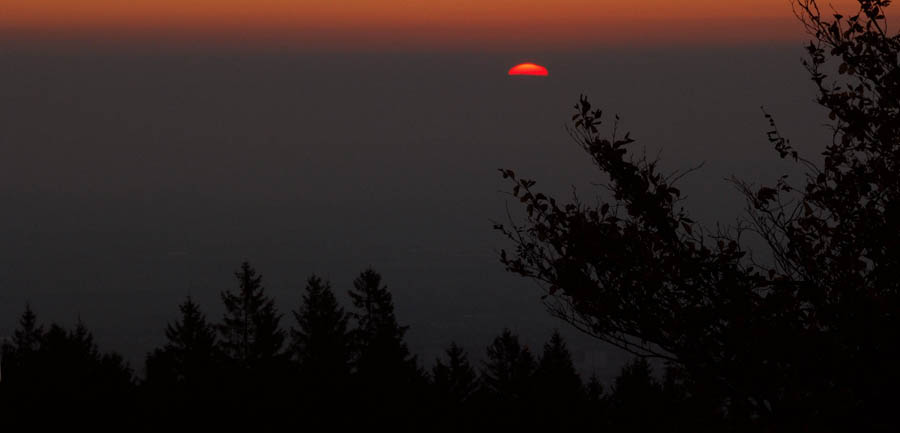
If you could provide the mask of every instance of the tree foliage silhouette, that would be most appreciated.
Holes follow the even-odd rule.
[[[327,428],[333,429],[340,425],[342,417],[333,415],[344,409],[350,389],[352,347],[348,324],[349,316],[339,304],[328,282],[316,276],[310,276],[300,306],[293,314],[298,327],[291,329],[291,345],[292,355],[299,373],[298,387],[305,406],[310,409],[309,422],[318,429]]]
[[[403,408],[412,405],[422,392],[423,379],[415,357],[411,355],[404,339],[408,327],[400,326],[396,318],[391,294],[383,284],[381,275],[372,269],[366,269],[354,281],[354,289],[349,292],[355,311],[352,315],[357,325],[352,332],[355,356],[353,362],[355,383],[360,393],[362,411],[378,424],[398,426],[406,423],[409,428],[419,414],[403,412]]]
[[[291,403],[285,396],[290,383],[285,380],[289,372],[288,354],[283,350],[285,331],[280,328],[280,315],[276,310],[274,301],[265,294],[262,278],[246,260],[235,275],[239,283],[236,292],[221,292],[221,298],[225,307],[225,314],[218,328],[221,336],[219,344],[225,359],[224,377],[229,380],[229,387],[219,410],[229,413],[227,429],[241,430],[252,429],[271,429],[282,421],[272,414],[286,411]]]
[[[445,404],[461,404],[469,400],[478,389],[478,377],[476,372],[469,362],[466,352],[454,342],[445,350],[446,364],[439,358],[432,369],[432,380],[434,391]]]
[[[615,379],[610,396],[610,405],[613,429],[617,431],[632,431],[637,432],[664,431],[667,426],[663,424],[661,419],[665,412],[663,387],[654,376],[652,368],[645,358],[637,358],[626,364]],[[655,416],[647,416],[648,412]]]
[[[179,307],[181,317],[173,323],[166,326],[165,333],[167,340],[164,346],[153,351],[146,357],[146,376],[143,387],[146,400],[143,405],[150,424],[163,429],[176,420],[185,428],[211,427],[216,424],[214,420],[224,389],[223,363],[224,359],[217,343],[215,327],[207,321],[198,304],[189,296]]]
[[[3,370],[2,384],[4,425],[14,428],[46,429],[77,426],[100,431],[115,430],[121,427],[117,423],[131,414],[134,392],[132,371],[119,354],[99,352],[92,334],[80,320],[72,331],[53,323],[45,332],[31,308],[27,306],[10,343],[4,344],[2,364]],[[111,411],[108,417],[91,417],[97,406]],[[49,408],[53,410],[52,417],[43,412]]]
[[[584,391],[584,385],[574,365],[571,354],[563,338],[556,330],[545,345],[535,372],[536,385],[539,389],[542,397],[553,404],[566,403],[572,404],[574,399],[580,399]]]
[[[532,377],[536,368],[536,363],[534,357],[528,349],[520,344],[518,336],[514,334],[508,329],[504,329],[502,333],[497,337],[487,349],[486,353],[487,357],[481,375],[484,386],[488,392],[505,400],[519,400],[530,398],[532,393]]]
[[[758,187],[735,180],[748,205],[748,220],[730,229],[708,230],[693,221],[681,204],[681,192],[673,185],[683,173],[661,174],[656,161],[630,155],[631,135],[620,135],[617,118],[608,139],[600,130],[603,114],[582,97],[576,107],[571,134],[608,178],[609,199],[595,206],[576,199],[566,204],[537,191],[533,180],[518,178],[512,170],[500,170],[514,184],[511,194],[524,205],[525,222],[497,226],[515,245],[514,253],[500,252],[507,270],[545,283],[549,311],[588,333],[640,356],[664,359],[690,377],[689,382],[715,397],[729,415],[763,430],[827,430],[850,425],[867,430],[887,429],[899,422],[888,415],[895,400],[881,397],[900,386],[900,375],[893,366],[900,353],[900,291],[898,287],[900,200],[900,118],[900,36],[889,34],[883,12],[889,1],[861,0],[856,14],[824,16],[814,0],[795,1],[795,10],[813,38],[805,64],[819,92],[818,103],[829,110],[835,139],[824,148],[821,165],[803,158],[778,131],[771,115],[768,139],[780,156],[798,163],[807,173],[798,187],[785,175],[775,185]],[[764,239],[773,262],[764,264],[749,255],[741,236],[754,236]]]
[[[587,402],[584,384],[574,365],[571,354],[563,338],[558,331],[554,331],[549,341],[545,344],[534,374],[534,381],[535,394],[543,410],[539,412],[538,420],[544,428],[571,429],[580,427],[583,421],[579,415],[587,408]]]
[[[282,348],[285,338],[285,332],[279,328],[280,316],[275,309],[274,301],[266,296],[261,282],[262,278],[246,260],[235,275],[239,283],[238,292],[222,292],[221,297],[227,311],[219,328],[222,337],[221,346],[234,365],[241,369],[252,369],[270,367],[283,358]]]
[[[1,379],[9,383],[31,383],[37,379],[36,375],[41,374],[33,368],[35,357],[40,349],[44,334],[44,329],[37,321],[37,316],[27,303],[25,310],[19,319],[18,326],[14,331],[11,341],[4,343],[2,349],[2,359],[0,359],[0,365],[3,369],[0,373],[4,375]]]
[[[438,431],[464,431],[476,429],[478,425],[474,408],[477,401],[477,392],[479,388],[479,382],[477,373],[470,363],[466,352],[454,342],[446,349],[445,354],[446,363],[438,357],[431,371],[431,392],[434,398],[433,414],[430,418],[434,420],[434,429]]]
[[[356,373],[365,380],[379,380],[383,378],[413,377],[417,369],[415,357],[411,356],[404,339],[408,327],[400,326],[395,316],[392,295],[381,282],[382,276],[372,269],[368,269],[360,274],[354,281],[354,289],[349,294],[356,311],[353,315],[357,325],[353,335],[357,349],[355,364]]]
[[[302,302],[298,310],[293,312],[298,327],[291,330],[293,352],[305,377],[312,380],[320,377],[345,378],[350,375],[351,345],[348,324],[349,316],[338,303],[329,283],[316,276],[312,276],[307,280],[306,292],[302,298]]]
[[[181,318],[173,324],[168,324],[165,331],[167,342],[163,347],[152,352],[147,358],[147,382],[160,382],[170,386],[176,386],[190,389],[211,386],[221,358],[217,345],[215,328],[209,323],[197,304],[189,296],[179,307]]]

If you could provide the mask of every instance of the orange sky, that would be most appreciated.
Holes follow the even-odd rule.
[[[564,46],[589,44],[699,42],[724,42],[793,40],[802,34],[790,11],[790,0],[644,0],[637,2],[618,0],[0,0],[0,29],[6,37],[69,38],[90,37],[120,39],[277,41],[315,46],[480,46]],[[856,0],[830,0],[838,7],[852,6]]]

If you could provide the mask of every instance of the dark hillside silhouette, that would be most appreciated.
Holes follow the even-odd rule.
[[[828,110],[834,134],[832,143],[824,143],[821,165],[803,158],[778,131],[774,117],[766,114],[772,127],[767,139],[781,158],[797,163],[807,174],[799,180],[783,176],[772,185],[758,187],[740,180],[733,181],[747,202],[747,217],[730,228],[708,229],[692,220],[674,183],[685,173],[661,174],[657,161],[647,159],[614,121],[610,133],[602,132],[604,114],[583,97],[576,106],[571,135],[609,180],[604,199],[562,201],[538,192],[534,181],[520,178],[511,170],[500,170],[513,182],[512,195],[524,208],[524,221],[496,226],[515,244],[512,252],[503,251],[500,258],[508,270],[544,283],[549,310],[583,331],[638,355],[668,362],[688,379],[683,381],[720,408],[735,428],[769,431],[897,430],[898,419],[890,414],[898,399],[890,397],[900,386],[900,372],[894,367],[900,354],[900,236],[897,229],[900,224],[900,36],[889,32],[884,10],[890,1],[860,0],[857,13],[828,15],[814,0],[794,1],[795,10],[812,37],[805,65],[819,93],[818,103]],[[768,249],[751,254],[744,241],[750,236],[762,240]]]

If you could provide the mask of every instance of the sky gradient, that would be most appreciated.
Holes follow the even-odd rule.
[[[85,39],[130,41],[137,40],[184,42],[205,41],[262,45],[275,43],[322,49],[347,48],[508,48],[663,43],[714,44],[752,42],[792,41],[803,35],[791,11],[791,0],[644,0],[638,8],[632,3],[609,0],[560,0],[551,2],[530,0],[436,0],[425,2],[406,0],[350,0],[338,2],[327,0],[138,0],[126,2],[119,0],[0,0],[0,37],[8,39],[64,40]],[[844,11],[851,11],[856,0],[834,0],[829,3]]]

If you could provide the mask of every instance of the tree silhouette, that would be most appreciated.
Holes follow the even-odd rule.
[[[475,370],[469,362],[466,352],[454,342],[449,346],[445,352],[446,363],[438,357],[432,369],[431,380],[432,395],[434,396],[432,422],[429,427],[438,431],[469,431],[478,428],[473,403],[477,403],[476,396],[479,387],[478,376]]]
[[[15,351],[18,355],[27,355],[35,352],[39,349],[44,332],[43,327],[37,323],[37,317],[31,308],[30,304],[26,304],[26,308],[19,321],[19,326],[14,332],[12,339],[12,343]]]
[[[282,349],[286,333],[279,327],[280,317],[275,308],[273,300],[266,296],[261,282],[262,278],[246,260],[235,275],[239,283],[237,292],[222,292],[221,297],[226,309],[222,323],[218,326],[221,337],[220,346],[227,362],[225,374],[231,385],[231,391],[226,394],[228,398],[219,409],[229,412],[228,427],[240,430],[249,428],[264,429],[273,428],[282,421],[275,413],[286,411],[290,401],[286,398],[288,383],[284,380],[289,372],[287,354]]]
[[[580,399],[584,391],[584,385],[575,368],[572,357],[564,340],[557,330],[552,335],[550,340],[546,343],[535,373],[536,384],[540,390],[541,397],[549,401],[559,403],[572,403],[571,399]]]
[[[0,386],[3,396],[3,426],[18,429],[88,428],[97,431],[116,431],[121,428],[119,422],[133,415],[134,384],[131,370],[119,355],[112,353],[101,353],[94,342],[93,336],[81,321],[70,331],[54,323],[44,332],[30,306],[26,307],[10,343],[3,344],[3,376]],[[109,417],[93,416],[98,406],[110,411]]]
[[[775,185],[756,188],[742,181],[734,181],[748,202],[747,220],[732,228],[711,231],[694,222],[680,203],[680,191],[672,185],[684,173],[660,174],[656,161],[629,155],[630,135],[621,136],[615,123],[610,138],[601,135],[602,115],[583,96],[577,105],[571,134],[609,179],[607,200],[594,206],[576,199],[566,204],[536,191],[534,181],[518,178],[512,170],[500,170],[515,183],[511,194],[525,205],[525,224],[497,225],[515,244],[514,254],[500,253],[507,270],[544,282],[550,310],[583,331],[640,356],[667,360],[724,405],[727,413],[761,429],[831,429],[839,425],[879,429],[897,425],[898,420],[887,415],[897,400],[882,398],[900,387],[900,378],[894,367],[900,347],[900,291],[898,287],[900,200],[900,69],[897,65],[900,37],[887,33],[883,10],[888,1],[861,0],[858,14],[822,16],[814,0],[795,1],[796,11],[813,37],[806,66],[819,91],[818,103],[829,110],[835,139],[825,147],[821,166],[801,157],[779,133],[771,116],[769,140],[781,157],[795,161],[807,171],[801,186],[794,186],[785,175]],[[744,247],[742,235],[762,237],[773,262],[761,263]]]
[[[219,329],[222,336],[221,347],[234,365],[241,369],[251,369],[269,367],[283,357],[282,350],[286,333],[279,328],[280,316],[275,309],[274,301],[266,296],[261,282],[262,278],[246,260],[235,275],[239,282],[239,287],[236,293],[222,291],[221,298],[227,310]]]
[[[351,348],[348,327],[348,315],[338,303],[329,283],[316,276],[312,276],[307,281],[306,292],[302,298],[302,303],[297,311],[293,312],[298,327],[291,330],[292,348],[304,377],[308,380],[317,380],[326,379],[330,381],[341,382],[350,376]]]
[[[18,322],[18,326],[14,331],[11,341],[4,343],[2,349],[2,358],[0,364],[2,380],[14,387],[17,383],[26,384],[36,381],[38,373],[33,367],[35,357],[40,348],[44,335],[44,327],[38,324],[36,315],[27,303],[25,309]]]
[[[769,140],[780,156],[797,162],[808,173],[797,187],[785,175],[774,185],[757,188],[745,182],[734,181],[748,202],[748,219],[730,229],[708,230],[693,221],[681,204],[679,190],[673,185],[683,173],[661,174],[656,161],[629,155],[630,134],[620,135],[615,122],[609,139],[601,134],[602,112],[594,109],[584,96],[576,106],[572,135],[608,178],[609,197],[595,206],[577,199],[566,204],[535,190],[535,181],[518,178],[512,170],[501,170],[514,184],[511,194],[524,205],[525,222],[497,226],[515,245],[515,252],[501,251],[501,260],[510,271],[545,283],[550,311],[588,333],[640,356],[664,359],[680,369],[733,419],[760,430],[832,430],[839,427],[869,430],[893,430],[899,422],[888,414],[896,400],[884,397],[900,387],[900,375],[894,366],[900,351],[900,291],[898,287],[900,199],[900,70],[897,66],[900,38],[887,32],[883,10],[889,1],[861,0],[859,13],[824,17],[814,0],[799,0],[795,9],[813,38],[805,64],[819,91],[818,103],[829,110],[835,139],[824,149],[822,165],[803,159],[779,133],[771,116]],[[773,261],[765,264],[749,255],[741,236],[761,236]]]
[[[534,375],[534,384],[536,397],[545,410],[540,412],[540,420],[546,428],[576,428],[582,421],[579,412],[586,407],[586,397],[583,383],[574,365],[571,355],[563,338],[558,331],[554,331],[550,339],[545,345]]]
[[[610,397],[610,401],[613,429],[617,431],[628,432],[641,432],[664,431],[670,428],[661,418],[665,410],[663,389],[658,380],[654,377],[652,368],[645,358],[637,358],[626,364],[615,379]]]
[[[351,342],[348,327],[348,315],[338,303],[329,283],[316,276],[311,276],[307,281],[305,292],[298,310],[292,312],[298,327],[291,329],[291,350],[299,369],[299,385],[306,398],[303,403],[309,408],[310,424],[314,424],[317,429],[328,428],[336,428],[340,418],[335,418],[332,413],[339,411],[349,389],[351,366]]]
[[[504,329],[487,348],[481,371],[481,398],[482,422],[490,428],[498,428],[525,429],[531,425],[537,408],[535,404],[534,374],[536,367],[536,362],[531,352],[520,344],[519,338],[508,329]]]
[[[441,359],[437,360],[432,370],[432,382],[435,392],[444,404],[459,405],[469,400],[478,389],[478,377],[474,369],[469,362],[466,352],[454,342],[449,347],[445,353],[447,361],[446,365]]]
[[[596,374],[592,374],[591,376],[585,385],[585,394],[589,401],[594,402],[600,402],[606,397],[605,392],[605,388],[601,382]]]
[[[145,401],[143,405],[148,424],[163,429],[177,421],[185,428],[211,427],[216,424],[213,420],[223,391],[223,357],[217,345],[215,327],[207,321],[206,317],[190,296],[178,307],[182,317],[165,327],[166,344],[148,354],[146,361],[146,377],[143,387]]]
[[[520,344],[518,337],[508,329],[504,329],[500,336],[495,338],[486,351],[487,358],[481,373],[482,382],[488,392],[505,400],[521,400],[531,396],[532,377],[536,368],[536,362],[531,352]]]
[[[219,366],[220,358],[217,345],[215,328],[209,323],[197,304],[189,296],[179,307],[181,318],[173,324],[166,325],[165,335],[168,341],[163,347],[152,352],[147,359],[147,381],[151,383],[155,382],[190,389],[211,386]]]
[[[369,268],[354,280],[354,290],[349,293],[353,304],[357,311],[353,315],[358,325],[353,333],[357,346],[358,354],[354,364],[358,375],[373,378],[394,374],[408,375],[417,369],[415,357],[411,356],[404,339],[408,327],[399,325],[395,316],[391,293],[381,283],[381,275]]]
[[[362,409],[378,423],[389,423],[397,427],[405,422],[408,428],[415,424],[416,414],[406,412],[404,408],[415,402],[423,384],[422,375],[418,368],[416,358],[411,355],[404,340],[407,327],[399,325],[395,316],[392,295],[382,283],[380,274],[368,268],[354,280],[354,288],[349,294],[356,311],[352,314],[357,326],[352,332],[356,354],[354,360],[355,378],[365,405]]]

